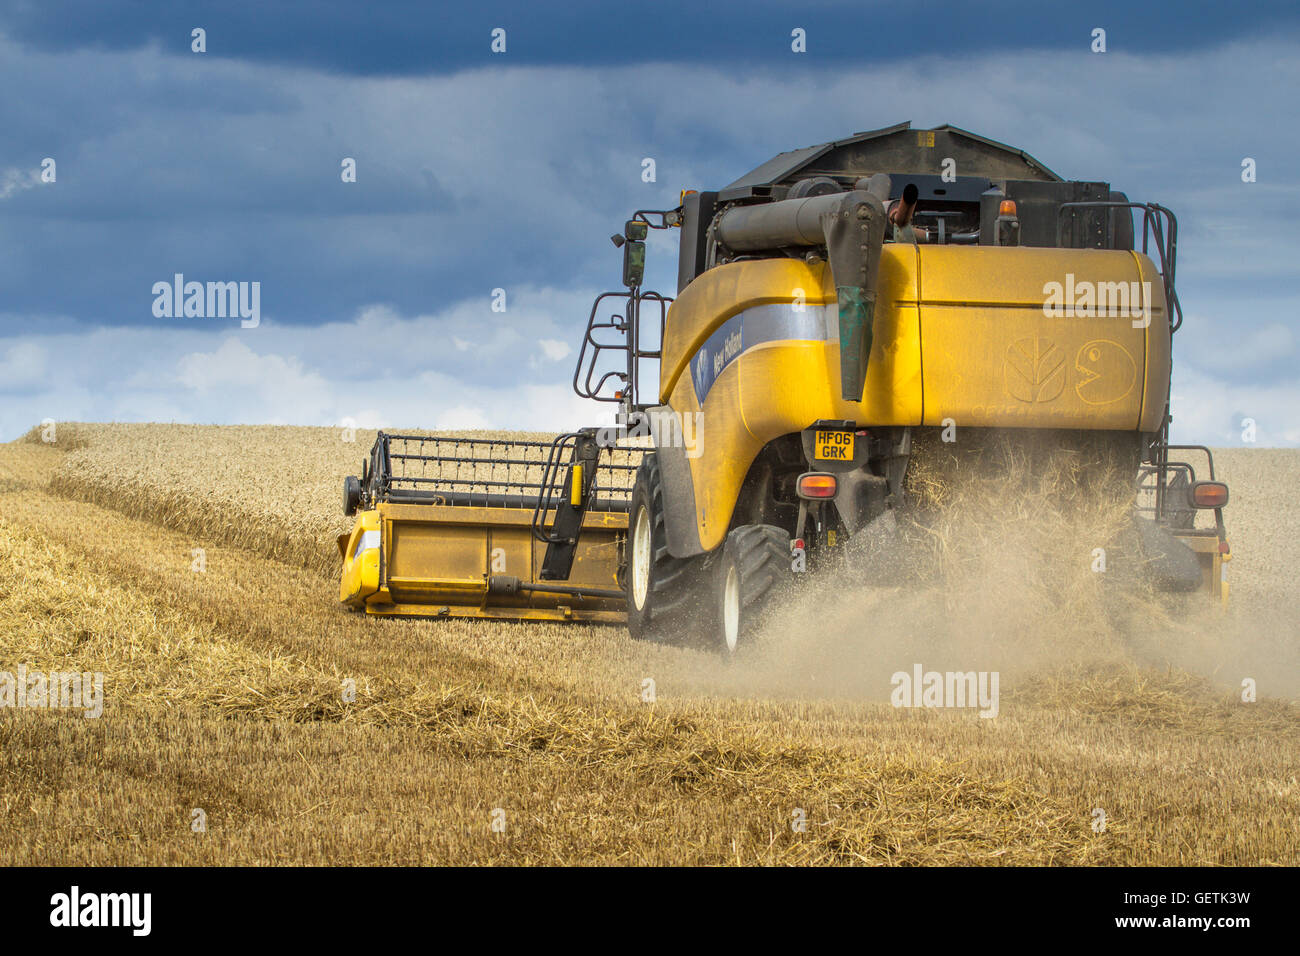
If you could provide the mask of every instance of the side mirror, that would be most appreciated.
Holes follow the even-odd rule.
[[[623,262],[623,284],[630,289],[638,287],[642,284],[644,278],[646,245],[644,241],[636,240],[629,240],[623,246],[624,257]]]

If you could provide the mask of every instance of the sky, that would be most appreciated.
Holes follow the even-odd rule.
[[[1187,320],[1175,338],[1174,439],[1219,445],[1241,445],[1248,417],[1258,445],[1300,446],[1299,217],[1300,7],[1268,3],[1207,4],[855,3],[455,4],[310,2],[97,4],[0,0],[0,441],[15,438],[42,419],[549,429],[607,423],[611,411],[572,394],[573,363],[593,296],[619,286],[621,255],[608,239],[634,209],[674,207],[681,189],[723,186],[779,152],[907,121],[920,128],[948,123],[1024,149],[1065,178],[1104,180],[1136,199],[1160,202],[1179,215],[1178,291]],[[154,287],[179,273],[188,281],[259,282],[260,324],[244,329],[238,317],[158,316]],[[675,292],[676,235],[651,234],[647,286]],[[1106,30],[1106,53],[1092,52],[1094,28]],[[343,159],[355,160],[356,182],[342,182]],[[792,51],[792,30],[805,31],[806,53]],[[1254,159],[1255,182],[1242,182],[1244,159]],[[493,52],[493,30],[505,30],[505,51]],[[204,30],[205,52],[193,51],[193,29]],[[642,179],[644,158],[655,160],[654,182]]]

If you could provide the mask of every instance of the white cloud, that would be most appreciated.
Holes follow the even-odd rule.
[[[295,389],[319,387],[322,383],[319,377],[303,371],[300,361],[295,358],[284,358],[278,355],[259,355],[245,343],[232,336],[224,339],[216,350],[210,353],[190,353],[182,356],[177,363],[177,381],[186,387],[198,391],[217,389],[260,389],[273,382],[277,388],[286,385]]]
[[[1176,368],[1171,403],[1174,421],[1170,428],[1173,442],[1228,446],[1242,446],[1243,419],[1252,419],[1256,426],[1256,446],[1300,446],[1300,380],[1240,384],[1228,382],[1203,370],[1183,364]]]
[[[538,344],[545,358],[551,361],[558,361],[567,357],[570,353],[571,349],[568,343],[562,341],[550,339],[541,339]]]
[[[559,335],[580,336],[592,294],[520,288],[508,313],[492,314],[486,300],[456,303],[437,315],[404,316],[382,305],[363,308],[353,320],[309,328],[281,325],[268,318],[255,330],[204,320],[154,327],[67,329],[50,335],[37,332],[0,340],[0,380],[17,386],[0,405],[0,439],[11,439],[42,419],[156,421],[244,424],[303,424],[366,427],[494,428],[558,430],[612,422],[612,412],[572,394],[569,370],[560,363],[574,351]],[[556,334],[531,340],[530,336],[549,331]]]
[[[483,429],[490,428],[492,424],[487,417],[485,410],[477,407],[463,406],[456,406],[440,412],[433,423],[432,428],[443,430],[474,429]]]
[[[0,351],[0,392],[20,389],[37,387],[44,381],[46,374],[47,354],[45,348],[35,342],[20,342]]]
[[[248,416],[272,424],[290,424],[309,420],[318,423],[323,410],[335,407],[331,385],[321,373],[304,369],[299,359],[271,353],[259,354],[243,339],[235,338],[231,333],[214,351],[187,353],[177,360],[174,382],[196,401],[231,401]]]
[[[45,417],[67,420],[171,421],[242,424],[301,424],[363,427],[489,428],[559,430],[612,422],[612,410],[574,396],[567,369],[555,365],[574,351],[563,340],[489,334],[482,345],[446,355],[447,326],[479,322],[481,303],[460,303],[437,315],[407,317],[381,307],[364,308],[353,321],[307,330],[266,321],[256,330],[204,326],[173,329],[98,329],[0,340],[0,376],[21,386],[0,403],[0,439],[12,439]],[[1237,383],[1183,361],[1175,366],[1173,435],[1176,441],[1228,445],[1241,444],[1242,418],[1256,420],[1258,445],[1300,445],[1300,381]],[[587,296],[528,289],[510,314],[522,329],[544,322],[552,307],[575,308]],[[1291,339],[1266,327],[1223,352],[1227,361],[1245,361],[1255,350],[1288,346]],[[522,372],[539,353],[551,359],[531,377]],[[340,348],[339,343],[364,343],[364,347]],[[575,339],[581,323],[571,323]]]
[[[38,170],[26,170],[15,168],[8,168],[0,171],[0,200],[5,200],[22,191],[35,187],[40,181],[40,174]]]

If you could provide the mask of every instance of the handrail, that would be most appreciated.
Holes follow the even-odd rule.
[[[1160,262],[1160,268],[1166,300],[1172,314],[1176,314],[1176,321],[1171,322],[1171,334],[1181,327],[1183,315],[1175,287],[1175,275],[1177,244],[1177,220],[1172,210],[1155,203],[1089,200],[1062,203],[1058,208],[1056,247],[1062,247],[1064,223],[1062,214],[1068,209],[1095,208],[1143,209],[1142,254],[1148,254],[1148,235],[1154,238]],[[1167,234],[1162,216],[1168,223]]]
[[[531,521],[531,530],[535,539],[543,543],[551,544],[558,540],[553,532],[544,528],[547,513],[552,509],[555,485],[561,474],[561,451],[571,443],[575,444],[582,435],[578,431],[559,435],[553,441],[543,470],[537,503]]]
[[[661,347],[653,349],[642,348],[641,305],[647,300],[659,306],[659,342],[662,343],[668,308],[673,299],[654,291],[643,291],[638,287],[625,292],[615,291],[601,293],[593,302],[575,366],[572,384],[574,391],[579,397],[601,402],[622,404],[630,410],[642,410],[647,406],[640,402],[639,361],[646,359],[658,360],[662,357]],[[599,306],[607,299],[627,299],[624,314],[614,313],[605,321],[598,321]],[[623,367],[600,372],[600,355],[605,352],[622,352],[627,357]],[[595,333],[603,329],[610,329],[624,337],[622,342],[602,342]],[[624,386],[612,395],[605,392],[606,383],[613,378]]]

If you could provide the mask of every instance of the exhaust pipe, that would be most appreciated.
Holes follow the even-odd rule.
[[[730,209],[721,216],[714,232],[718,241],[731,251],[742,252],[825,245],[837,295],[842,397],[848,401],[861,402],[872,343],[872,331],[880,255],[887,219],[884,203],[889,197],[890,177],[880,173],[857,182],[853,191]]]

